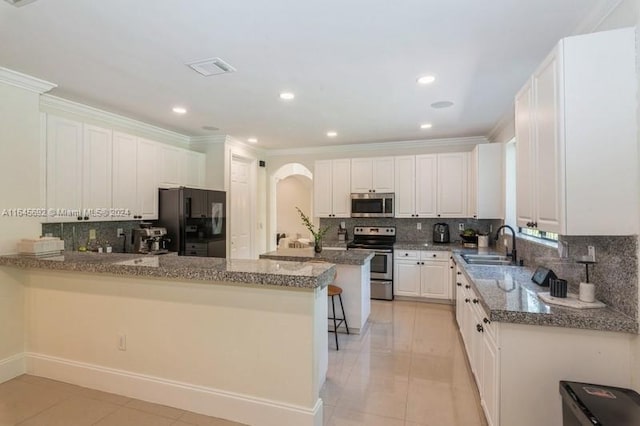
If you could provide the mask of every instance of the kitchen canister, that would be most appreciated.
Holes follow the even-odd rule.
[[[549,282],[550,290],[550,294],[552,297],[565,298],[567,297],[567,281],[563,279],[550,279]]]
[[[589,283],[581,282],[579,288],[579,300],[585,302],[595,302],[595,284]]]

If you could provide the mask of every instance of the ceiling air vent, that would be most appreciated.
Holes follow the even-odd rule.
[[[20,7],[36,1],[37,0],[4,0],[7,2],[12,5],[16,7]]]
[[[205,59],[185,64],[197,72],[205,76],[209,76],[227,73],[235,72],[237,70],[235,68],[226,62],[221,59],[216,57],[216,58]]]

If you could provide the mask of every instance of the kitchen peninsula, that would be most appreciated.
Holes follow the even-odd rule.
[[[143,256],[127,254],[70,253],[58,257],[37,259],[14,256],[0,256],[0,267],[23,283],[25,291],[25,348],[22,362],[27,373],[254,425],[318,425],[322,423],[322,401],[318,395],[326,374],[328,358],[326,286],[335,278],[335,265],[326,263],[310,263],[264,260],[238,260],[168,256]]]
[[[365,326],[371,312],[371,301],[370,282],[371,278],[370,267],[371,260],[374,256],[374,252],[368,252],[345,250],[324,250],[320,253],[315,253],[311,247],[302,249],[281,249],[260,255],[260,259],[268,259],[284,261],[313,262],[327,262],[336,265],[336,271],[335,284],[343,289],[342,299],[350,333],[359,334]]]

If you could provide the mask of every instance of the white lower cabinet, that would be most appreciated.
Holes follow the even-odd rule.
[[[420,297],[434,299],[451,299],[449,259],[451,252],[439,251],[400,250],[395,252],[394,273],[395,296],[403,296]]]
[[[484,310],[476,293],[464,275],[458,270],[456,276],[456,318],[463,340],[471,369],[476,381],[487,423],[491,426],[499,426],[499,380],[500,364],[497,325],[492,323]]]

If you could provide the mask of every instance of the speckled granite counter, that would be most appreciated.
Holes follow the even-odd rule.
[[[320,264],[267,260],[244,260],[165,255],[161,256],[142,256],[134,254],[108,254],[65,252],[63,256],[48,258],[36,259],[17,256],[0,256],[0,266],[94,273],[103,273],[134,277],[156,277],[156,278],[236,283],[242,284],[305,288],[325,287],[335,278],[335,266],[328,264]]]
[[[374,256],[374,252],[365,252],[349,250],[324,250],[318,254],[314,252],[313,248],[303,249],[282,249],[266,253],[260,255],[260,259],[267,259],[287,261],[305,262],[310,260],[326,262],[335,264],[356,265],[363,265],[369,262]]]
[[[534,271],[525,267],[468,265],[457,252],[453,258],[474,287],[482,305],[492,321],[535,325],[539,325],[634,333],[638,333],[638,325],[636,321],[621,313],[610,308],[594,309],[575,309],[546,304],[537,297],[537,293],[549,291],[548,287],[541,287],[530,281]]]

